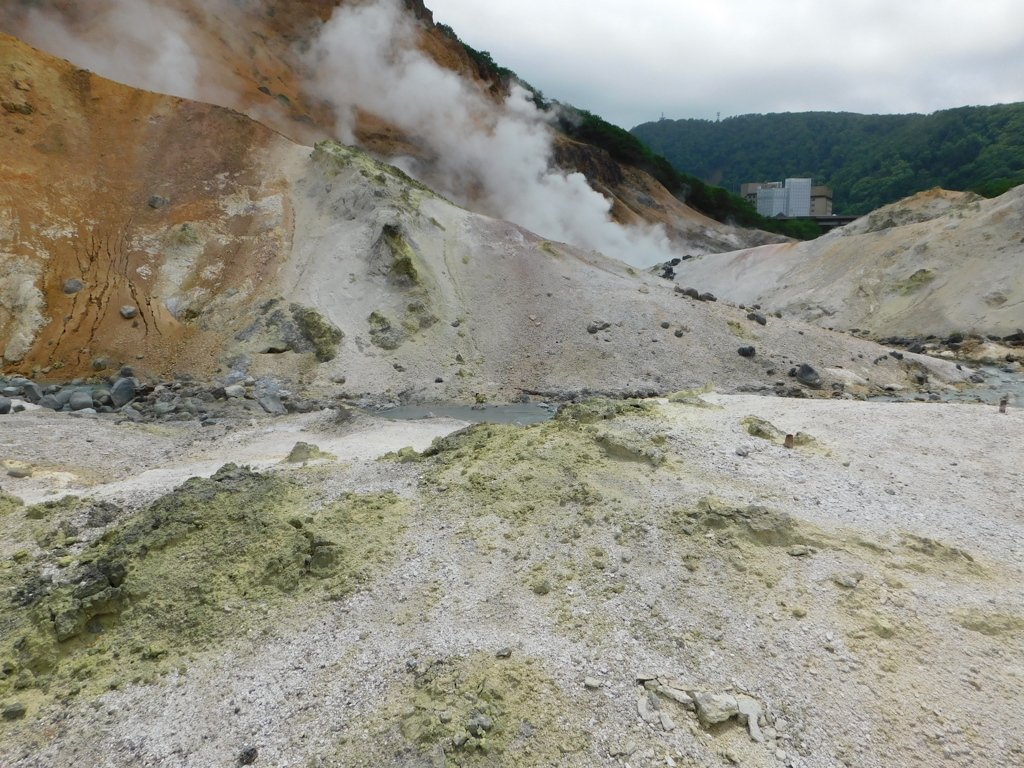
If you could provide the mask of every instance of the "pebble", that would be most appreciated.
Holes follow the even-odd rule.
[[[120,307],[120,313],[123,318],[127,320],[134,319],[138,314],[138,309],[133,306],[128,305]]]
[[[0,397],[0,415],[6,415],[10,413],[13,406],[13,402],[10,398],[6,397]]]
[[[584,684],[587,689],[594,690],[600,689],[602,685],[601,681],[593,677],[585,677]]]

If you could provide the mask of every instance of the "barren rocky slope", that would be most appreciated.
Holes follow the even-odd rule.
[[[785,315],[835,329],[869,329],[875,337],[947,335],[956,333],[1009,336],[1024,328],[1024,188],[1018,188],[990,201],[971,194],[935,190],[917,195],[881,209],[818,240],[805,243],[757,248],[685,262],[677,268],[679,283],[692,282],[736,302],[761,303],[783,311]]]

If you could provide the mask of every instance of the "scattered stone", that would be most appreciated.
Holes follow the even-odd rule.
[[[758,323],[763,326],[767,324],[767,320],[766,316],[760,313],[756,312],[751,312],[747,314],[747,319]]]
[[[739,355],[746,358],[753,358],[756,353],[756,348],[753,346],[744,346],[746,347],[741,347],[737,350]]]
[[[695,695],[694,700],[699,720],[705,726],[724,722],[740,714],[739,706],[736,698],[730,695],[705,692],[700,692]]]
[[[265,395],[257,400],[259,404],[268,414],[279,416],[287,414],[287,410],[279,398],[273,395]]]
[[[20,466],[9,467],[7,472],[8,476],[17,479],[31,478],[33,472],[32,467]]]
[[[170,201],[163,197],[154,195],[149,198],[148,203],[149,206],[154,209],[159,209],[167,205]]]
[[[608,750],[610,757],[629,757],[638,751],[639,747],[634,741],[628,741],[612,745]]]
[[[38,404],[43,395],[42,389],[38,385],[33,382],[25,380],[21,380],[20,384],[24,397],[29,403]]]
[[[656,694],[651,691],[645,691],[639,698],[637,702],[638,713],[643,720],[648,723],[654,725],[661,725],[660,709],[660,705]]]
[[[804,557],[813,554],[815,550],[810,547],[803,545],[794,545],[787,550],[787,552],[790,556],[797,557]]]
[[[746,724],[750,738],[759,743],[764,743],[765,739],[763,734],[759,726],[759,720],[762,715],[762,708],[759,702],[750,697],[741,695],[736,697],[738,712],[738,721],[742,724]]]
[[[0,415],[5,415],[10,414],[13,406],[13,402],[10,398],[6,397],[0,396]]]
[[[596,690],[601,689],[602,685],[601,681],[593,677],[586,677],[584,681],[585,687],[590,690]]]
[[[14,702],[4,707],[2,714],[3,720],[8,721],[23,719],[27,712],[27,707],[24,703],[18,702]]]
[[[238,760],[239,764],[245,766],[254,764],[258,757],[258,749],[255,747],[248,747],[240,753]]]
[[[56,411],[58,411],[62,408],[62,404],[58,402],[56,396],[52,395],[45,395],[37,403],[40,407]]]
[[[134,306],[127,305],[120,308],[120,313],[123,318],[127,320],[134,319],[138,314],[138,309]]]
[[[477,738],[483,737],[494,728],[494,723],[492,719],[482,713],[477,713],[470,721],[467,729],[471,735]]]
[[[665,329],[669,329],[671,325],[669,322],[665,321],[661,323],[661,328]]]
[[[797,370],[795,374],[797,381],[811,388],[818,389],[822,387],[822,379],[816,370],[808,364],[804,363]]]
[[[285,460],[288,463],[303,463],[316,460],[336,460],[336,456],[321,451],[319,447],[315,445],[303,442],[297,442],[288,456]]]
[[[78,293],[85,288],[85,283],[77,278],[71,278],[66,281],[63,288],[63,292],[69,295]]]
[[[611,323],[601,320],[593,320],[587,327],[588,333],[595,334],[610,327]]]
[[[246,397],[247,391],[245,387],[239,384],[234,384],[224,388],[225,395],[230,398],[238,398],[240,399]]]
[[[115,408],[121,408],[136,399],[137,393],[134,383],[131,378],[122,378],[114,384],[110,391],[110,397]]]
[[[109,366],[109,362],[108,358],[104,357],[93,359],[92,364],[92,369],[96,372],[106,370]]]
[[[72,393],[68,401],[68,403],[72,411],[80,411],[91,408],[93,404],[93,399],[91,395],[85,392],[78,391]]]
[[[496,658],[502,659],[506,659],[510,658],[513,652],[512,648],[507,646],[500,649],[496,652]]]
[[[839,586],[850,589],[855,589],[863,579],[864,575],[859,572],[848,574],[843,574],[835,573],[830,576],[832,582]]]
[[[680,338],[684,336],[686,331],[682,328],[677,328],[674,332],[675,337]]]
[[[707,302],[717,302],[717,297],[713,294],[709,292],[703,292],[705,293],[700,293],[698,297],[700,301]]]

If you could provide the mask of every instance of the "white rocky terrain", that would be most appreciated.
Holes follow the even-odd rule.
[[[738,303],[761,303],[788,315],[832,329],[868,329],[875,337],[974,334],[1008,336],[1024,327],[1024,188],[1019,187],[989,201],[972,194],[932,189],[888,206],[816,240],[805,243],[768,246],[707,256],[676,266],[677,280],[682,284],[693,283]]]

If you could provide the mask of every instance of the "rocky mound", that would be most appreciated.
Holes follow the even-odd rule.
[[[932,190],[883,208],[813,242],[756,248],[687,261],[676,267],[680,284],[694,283],[736,302],[761,303],[790,316],[828,328],[869,330],[874,337],[916,337],[967,334],[1015,337],[1024,325],[1024,226],[1024,188],[1017,188],[994,200],[984,200],[972,194]]]

